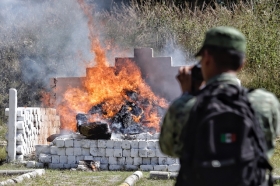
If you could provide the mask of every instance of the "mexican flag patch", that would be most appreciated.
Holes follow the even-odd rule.
[[[225,134],[221,134],[221,142],[224,143],[232,143],[236,141],[236,134],[234,133],[223,133]]]

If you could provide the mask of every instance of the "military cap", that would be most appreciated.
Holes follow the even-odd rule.
[[[203,44],[201,48],[197,54],[194,56],[200,56],[205,46],[215,46],[223,48],[226,48],[245,53],[246,49],[246,39],[244,35],[241,32],[234,28],[225,26],[221,26],[213,28],[212,28],[207,31],[206,34]]]

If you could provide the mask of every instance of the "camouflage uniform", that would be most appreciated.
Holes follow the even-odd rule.
[[[162,152],[170,156],[175,157],[180,157],[183,145],[181,141],[180,143],[179,137],[184,126],[187,122],[189,115],[191,109],[195,102],[195,97],[188,94],[184,94],[173,102],[169,108],[166,114],[162,124],[160,137],[159,142]],[[249,93],[248,97],[254,109],[262,127],[264,131],[268,148],[269,149],[268,154],[271,158],[275,144],[275,138],[279,135],[280,125],[280,105],[275,95],[265,90],[261,89],[257,89]],[[222,84],[238,84],[236,76],[232,74],[228,73],[224,73],[209,80],[207,83],[208,84],[215,82],[219,82]]]

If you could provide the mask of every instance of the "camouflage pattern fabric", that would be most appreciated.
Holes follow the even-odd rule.
[[[179,138],[181,132],[189,117],[189,113],[195,102],[195,97],[188,94],[184,94],[174,101],[169,108],[164,118],[161,128],[161,132],[159,142],[162,152],[172,157],[180,157],[183,145]],[[268,156],[271,157],[275,144],[274,142],[276,137],[280,134],[280,105],[278,100],[274,94],[265,90],[261,89],[257,89],[249,93],[248,97],[264,131],[267,145],[269,149]],[[228,73],[224,73],[209,80],[207,83],[208,84],[215,82],[219,82],[222,84],[234,84],[238,85],[237,77],[233,74]]]

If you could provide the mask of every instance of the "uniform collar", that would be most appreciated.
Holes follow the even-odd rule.
[[[206,84],[207,85],[211,84],[215,82],[227,83],[230,84],[239,85],[238,79],[236,75],[231,73],[223,73],[218,75],[217,75],[207,81]]]

